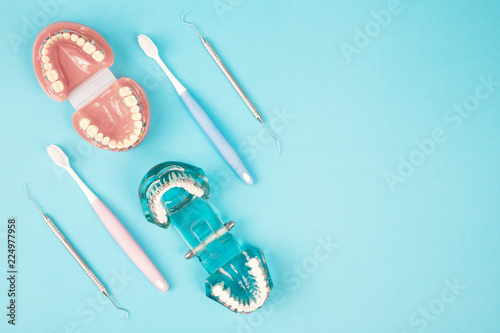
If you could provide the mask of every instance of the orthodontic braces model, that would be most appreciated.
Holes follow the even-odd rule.
[[[57,101],[61,102],[68,100],[76,111],[72,117],[73,126],[79,135],[85,140],[96,147],[110,151],[126,151],[134,148],[142,142],[148,132],[150,119],[150,106],[145,92],[139,84],[127,77],[116,78],[110,69],[114,61],[114,54],[109,44],[98,32],[82,24],[71,22],[56,22],[45,27],[36,37],[33,48],[33,61],[35,73],[42,88],[48,96]]]
[[[160,227],[166,229],[171,223],[190,248],[184,258],[189,259],[196,256],[210,275],[205,282],[206,296],[237,313],[248,313],[259,309],[266,301],[273,286],[265,258],[262,251],[250,248],[243,249],[228,231],[234,226],[234,222],[223,223],[215,208],[208,200],[210,192],[207,178],[202,169],[186,164],[178,162],[165,162],[151,169],[144,177],[139,188],[139,194],[146,219]]]

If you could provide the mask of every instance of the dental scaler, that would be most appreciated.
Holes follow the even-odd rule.
[[[262,124],[269,134],[276,142],[278,151],[278,155],[280,155],[280,146],[279,141],[270,131],[264,122],[261,115],[244,92],[235,79],[224,64],[216,52],[208,41],[203,37],[201,35],[193,24],[185,21],[184,17],[187,11],[182,15],[182,21],[186,24],[192,26],[200,38],[205,48],[229,81],[239,95],[254,117]]]
[[[129,312],[125,309],[118,307],[111,297],[107,290],[101,282],[96,276],[86,263],[80,256],[61,232],[49,217],[41,211],[37,204],[28,196],[26,189],[26,183],[24,189],[26,198],[32,202],[35,206],[42,216],[45,222],[48,226],[74,258],[89,277],[92,281],[97,287],[113,304],[117,309],[121,310],[126,312],[126,316],[125,321],[129,316]]]
[[[143,212],[148,221],[164,229],[171,223],[190,248],[184,257],[188,260],[196,256],[210,276],[205,281],[206,296],[219,303],[236,313],[248,313],[261,308],[268,298],[273,285],[264,254],[260,250],[241,247],[229,231],[235,225],[233,221],[224,223],[214,207],[208,199],[210,195],[208,180],[202,169],[181,162],[166,162],[152,168],[142,180],[139,191]]]

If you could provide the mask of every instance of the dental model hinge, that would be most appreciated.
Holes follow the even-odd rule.
[[[68,97],[69,102],[70,102],[74,109],[78,110],[87,105],[101,94],[113,84],[116,80],[115,76],[113,74],[108,68],[105,68],[100,70],[86,80],[71,91]]]
[[[204,249],[211,243],[225,234],[235,226],[235,221],[231,221],[226,223],[225,222],[224,227],[223,227],[218,230],[210,236],[204,241],[202,242],[192,250],[190,250],[184,255],[185,259],[190,259],[192,258],[199,253]]]

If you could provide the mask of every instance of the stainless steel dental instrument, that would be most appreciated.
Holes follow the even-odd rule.
[[[187,11],[182,15],[182,21],[186,24],[192,26],[200,38],[205,48],[227,78],[235,89],[245,104],[254,116],[265,128],[271,137],[276,141],[278,150],[278,156],[280,153],[280,146],[279,141],[270,131],[264,122],[261,115],[254,106],[244,92],[222,61],[218,55],[208,41],[203,37],[201,35],[193,24],[185,21],[184,17]]]
[[[128,310],[118,307],[109,294],[105,287],[72,246],[67,240],[57,227],[47,215],[43,213],[36,203],[28,196],[25,182],[24,189],[26,198],[32,202],[35,206],[42,216],[45,222],[70,253],[101,292],[110,300],[117,309],[121,310],[126,312],[126,317],[123,321],[129,317],[129,313]]]

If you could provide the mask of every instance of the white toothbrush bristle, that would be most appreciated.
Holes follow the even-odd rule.
[[[153,58],[157,56],[158,56],[158,50],[156,46],[152,40],[147,36],[142,34],[141,33],[138,37],[138,41],[140,46],[145,53],[150,57]]]
[[[68,158],[61,148],[55,145],[49,145],[46,150],[49,156],[54,162],[57,166],[64,167],[69,166],[69,160]]]

